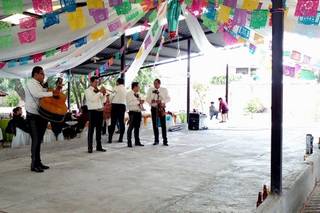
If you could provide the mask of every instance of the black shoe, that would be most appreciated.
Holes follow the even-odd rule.
[[[154,142],[153,145],[158,145],[160,143],[158,142]]]
[[[134,145],[136,146],[144,146],[144,144],[138,143],[136,144]]]
[[[31,171],[38,173],[44,172],[44,170],[39,167],[34,167],[30,169],[32,170]]]
[[[128,144],[128,147],[132,148],[133,147],[132,144]]]
[[[101,148],[97,148],[96,151],[105,152],[106,152],[106,149]]]
[[[40,167],[41,169],[46,170],[50,168],[51,167],[41,164]]]
[[[110,140],[106,143],[112,143],[112,141]]]
[[[118,131],[115,131],[115,134],[120,134],[120,130],[116,130]]]
[[[118,143],[122,143],[123,141],[124,140],[120,139],[119,138]]]
[[[165,146],[169,146],[168,143],[164,143],[163,145]]]
[[[88,153],[92,153],[93,152],[91,148],[90,150],[89,148]]]

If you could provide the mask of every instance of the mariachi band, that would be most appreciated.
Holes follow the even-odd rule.
[[[118,78],[113,92],[111,90],[109,95],[103,86],[99,86],[99,77],[95,76],[90,78],[90,85],[85,91],[86,104],[88,115],[88,133],[87,137],[88,147],[88,153],[93,153],[93,140],[95,131],[96,151],[103,152],[107,151],[102,147],[101,136],[103,125],[105,119],[111,119],[111,124],[108,128],[108,143],[112,143],[112,138],[117,125],[120,132],[118,142],[123,142],[123,138],[125,131],[125,113],[127,110],[129,116],[127,134],[127,146],[132,148],[132,132],[134,132],[134,146],[145,146],[140,142],[139,131],[141,122],[144,101],[141,97],[140,92],[140,87],[138,82],[132,82],[131,86],[131,90],[127,92],[124,85],[124,79]],[[25,106],[27,114],[27,122],[30,128],[30,135],[32,140],[31,151],[31,171],[38,172],[42,172],[50,167],[42,164],[40,154],[41,146],[48,122],[58,124],[63,120],[64,116],[67,112],[67,108],[65,104],[66,97],[62,92],[63,82],[62,78],[58,78],[55,89],[51,91],[44,82],[45,73],[42,67],[37,66],[32,69],[31,79],[27,83],[25,90],[26,94],[26,102]],[[163,145],[168,146],[167,132],[166,127],[166,114],[165,110],[166,104],[170,101],[170,97],[166,88],[161,87],[161,83],[160,79],[155,79],[153,86],[147,92],[146,102],[151,106],[151,113],[154,137],[154,141],[153,145],[159,145],[159,131],[158,126],[161,125],[162,133]]]

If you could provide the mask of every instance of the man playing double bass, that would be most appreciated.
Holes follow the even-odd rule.
[[[37,66],[32,69],[32,78],[27,83],[25,91],[26,97],[25,107],[27,114],[27,121],[30,127],[30,134],[32,139],[31,152],[31,159],[32,157],[31,166],[31,171],[38,172],[36,173],[42,172],[46,169],[49,169],[49,167],[43,164],[42,164],[40,155],[41,145],[47,126],[48,121],[39,115],[38,110],[39,103],[39,99],[45,97],[58,96],[60,92],[56,90],[52,92],[48,92],[48,89],[43,87],[43,83],[45,74],[42,67]]]
[[[170,101],[170,96],[169,98],[168,92],[166,88],[160,87],[161,83],[160,79],[155,79],[154,82],[154,87],[152,87],[148,90],[147,95],[146,101],[151,105],[151,113],[153,128],[153,130],[155,138],[153,146],[154,145],[158,145],[159,143],[159,132],[158,128],[157,119],[161,120],[160,121],[162,132],[163,144],[164,146],[168,146],[167,134],[166,127],[166,123],[165,104]]]

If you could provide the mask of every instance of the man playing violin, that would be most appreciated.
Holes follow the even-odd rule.
[[[88,140],[88,153],[92,153],[93,145],[93,140],[94,128],[96,131],[96,151],[105,152],[106,150],[102,148],[101,141],[101,137],[103,118],[103,109],[105,100],[106,90],[104,87],[98,88],[98,81],[99,77],[94,76],[90,78],[90,87],[87,89],[85,91],[86,102],[88,107],[89,113],[89,119]]]
[[[27,114],[27,121],[30,127],[30,134],[32,139],[31,152],[31,171],[38,172],[36,173],[42,172],[46,169],[49,169],[49,167],[43,164],[42,164],[40,155],[41,145],[47,127],[48,121],[42,117],[38,114],[39,99],[45,97],[58,96],[60,91],[55,90],[52,92],[48,92],[48,89],[43,87],[44,78],[45,74],[42,67],[37,66],[32,69],[32,77],[27,83],[25,90],[26,98],[25,106]]]
[[[168,146],[167,134],[166,127],[166,121],[165,104],[169,102],[170,100],[167,89],[162,87],[160,87],[161,83],[160,79],[155,79],[154,82],[154,87],[152,87],[148,90],[147,95],[146,101],[151,105],[151,113],[153,128],[153,130],[155,138],[153,146],[154,145],[158,145],[159,143],[159,132],[157,123],[157,119],[161,120],[160,121],[162,131],[163,145]]]

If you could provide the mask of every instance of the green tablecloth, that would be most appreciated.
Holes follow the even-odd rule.
[[[11,119],[4,119],[0,120],[0,127],[2,131],[4,140],[10,142],[12,141],[13,135],[14,134],[11,134],[5,133],[5,130],[10,120]]]

